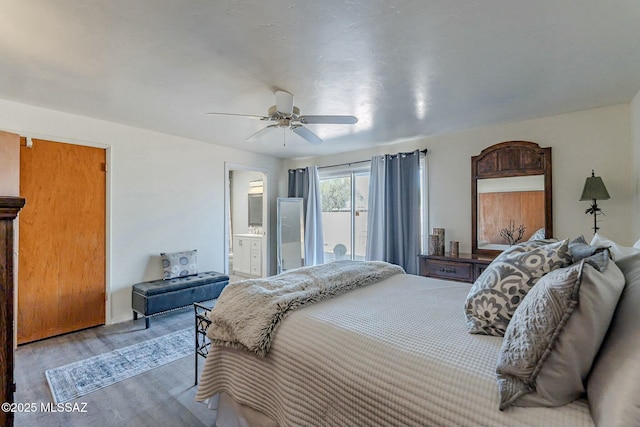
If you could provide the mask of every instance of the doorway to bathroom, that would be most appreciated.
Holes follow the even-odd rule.
[[[227,225],[225,239],[227,250],[225,250],[227,271],[232,281],[248,278],[267,277],[269,264],[268,249],[269,243],[268,230],[268,211],[267,171],[262,169],[244,165],[234,164],[225,164],[225,173],[227,178],[225,220]]]

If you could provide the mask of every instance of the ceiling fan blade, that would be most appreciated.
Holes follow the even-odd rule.
[[[249,118],[254,119],[265,120],[269,120],[269,118],[264,116],[254,115],[241,114],[229,113],[210,112],[205,114],[210,115],[215,115],[232,116]]]
[[[316,145],[320,144],[324,141],[314,133],[309,130],[301,125],[291,126],[291,130],[312,144]]]
[[[291,115],[293,111],[293,96],[291,93],[284,91],[275,91],[276,103],[276,110],[281,113],[287,115]]]
[[[261,129],[255,133],[248,137],[246,139],[247,142],[253,142],[257,140],[269,131],[274,128],[278,128],[278,125],[270,125],[263,128]]]
[[[304,116],[300,116],[299,119],[300,122],[306,124],[353,124],[357,123],[358,119],[354,116],[336,115],[308,115]]]

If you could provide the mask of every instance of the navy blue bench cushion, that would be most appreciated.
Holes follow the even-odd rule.
[[[138,283],[133,285],[133,290],[141,295],[148,296],[167,293],[199,286],[203,284],[210,284],[224,281],[228,281],[228,276],[224,274],[212,271],[208,272],[205,272],[190,276],[182,277],[166,280],[161,279],[152,281]]]

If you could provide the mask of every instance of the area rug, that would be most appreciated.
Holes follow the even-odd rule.
[[[142,373],[185,357],[194,353],[194,328],[190,327],[167,335],[152,339],[56,368],[44,371],[55,403],[62,403],[79,397]]]

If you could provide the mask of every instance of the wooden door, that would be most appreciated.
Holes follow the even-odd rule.
[[[18,310],[17,323],[19,344],[49,337],[105,323],[105,195],[106,189],[104,149],[33,139],[33,148],[21,147],[20,164],[20,195],[30,201],[20,214],[18,289]]]

